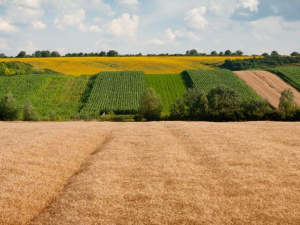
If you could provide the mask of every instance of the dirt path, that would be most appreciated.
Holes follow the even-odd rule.
[[[242,79],[244,80],[247,85],[248,85],[258,94],[264,99],[267,99],[272,106],[276,108],[278,108],[280,96],[281,96],[281,93],[284,89],[289,88],[293,91],[295,99],[295,101],[300,107],[300,93],[294,88],[285,82],[277,76],[269,72],[263,71],[236,71],[235,73]]]
[[[82,224],[86,225],[93,224],[300,224],[300,123],[282,123],[266,122],[232,123],[174,122],[133,123],[75,123],[44,123],[39,127],[39,123],[0,123],[0,171],[5,173],[0,175],[0,224]],[[12,132],[25,144],[21,145]]]

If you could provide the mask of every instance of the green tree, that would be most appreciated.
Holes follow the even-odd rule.
[[[140,101],[140,106],[138,111],[139,115],[146,119],[147,120],[154,120],[159,119],[162,111],[162,103],[161,96],[157,94],[153,88],[147,88],[141,96]]]
[[[272,51],[271,54],[271,56],[280,56],[278,52],[276,51]]]
[[[238,50],[236,52],[237,57],[238,56],[243,56],[244,53],[242,51]]]
[[[1,120],[10,121],[17,120],[19,116],[20,111],[20,107],[18,103],[11,93],[6,94],[1,100],[0,105],[0,118]]]
[[[239,108],[240,104],[239,96],[237,92],[233,89],[224,85],[222,85],[213,89],[208,93],[207,98],[209,103],[209,107],[211,111],[216,112],[224,110],[234,110],[238,108]]]
[[[41,57],[50,57],[51,55],[50,51],[46,50],[42,51],[41,52]]]
[[[26,121],[36,121],[37,119],[37,115],[34,108],[33,107],[30,101],[28,99],[23,107],[23,120]]]
[[[111,57],[118,56],[118,52],[114,50],[110,50],[109,52],[108,50],[107,56]]]
[[[282,112],[288,113],[296,109],[296,104],[294,100],[294,95],[291,89],[286,89],[282,91],[281,94],[279,105],[279,110],[284,111]]]
[[[269,56],[269,54],[265,52],[265,53],[262,54],[262,56],[267,57]]]
[[[232,54],[233,53],[229,50],[226,50],[224,54],[226,55],[224,56],[231,56]]]
[[[60,56],[59,52],[55,51],[54,51],[52,52],[51,53],[51,57],[60,57]]]
[[[292,51],[291,56],[300,56],[300,54],[297,52],[293,52]]]
[[[191,119],[199,119],[205,117],[205,116],[208,111],[208,101],[206,96],[204,92],[201,92],[197,89],[193,88],[191,89],[190,89],[184,94],[183,101],[186,106],[187,106],[188,110],[187,109],[188,117]]]
[[[178,98],[170,107],[170,115],[171,119],[180,120],[184,119],[186,115],[186,112],[185,105],[182,99]]]
[[[26,52],[25,51],[21,51],[17,56],[17,58],[25,58],[26,56]]]
[[[224,56],[224,52],[221,51],[219,54],[219,56]]]
[[[106,52],[105,51],[101,51],[99,54],[99,56],[104,57],[106,56]]]
[[[217,56],[219,54],[215,51],[212,51],[211,54],[213,56]]]

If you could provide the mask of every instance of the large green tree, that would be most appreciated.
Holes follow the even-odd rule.
[[[138,111],[140,116],[144,117],[147,120],[155,120],[159,119],[162,111],[162,103],[161,96],[155,92],[156,91],[152,88],[147,88],[141,96],[140,101],[140,106]]]

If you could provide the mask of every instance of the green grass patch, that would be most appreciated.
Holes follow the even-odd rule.
[[[232,72],[228,70],[224,69],[220,69],[216,70],[212,69],[213,70],[191,70],[185,71],[189,74],[195,88],[206,93],[207,93],[212,89],[216,87],[221,85],[225,85],[235,90],[240,96],[241,100],[246,101],[248,101],[252,99],[259,99],[260,97],[248,86],[236,75]]]
[[[187,88],[183,79],[182,80],[182,75],[178,74],[164,74],[158,75],[154,74],[156,75],[146,75],[146,81],[147,87],[151,87],[152,88],[162,97],[163,107],[163,114],[168,114],[169,112],[170,105],[174,103],[177,98],[182,98],[183,94],[187,91]]]
[[[93,117],[98,117],[100,113],[104,112],[112,111],[117,114],[131,114],[136,113],[139,107],[139,101],[141,95],[145,89],[146,85],[145,76],[143,72],[135,71],[123,71],[121,72],[103,72],[96,76],[90,95],[87,102],[83,108],[81,112],[82,115],[89,115]]]
[[[64,119],[70,119],[74,114],[78,112],[81,105],[82,94],[85,92],[89,76],[81,76],[77,77],[65,75],[27,75],[5,76],[0,76],[0,95],[1,99],[7,93],[11,92],[21,105],[24,105],[27,99],[31,101],[32,105],[36,108],[37,113],[43,118],[49,118],[50,111],[54,111],[59,116]]]
[[[281,67],[270,69],[268,71],[275,74],[294,87],[299,91],[300,91],[300,67],[298,66],[284,66],[286,67]]]

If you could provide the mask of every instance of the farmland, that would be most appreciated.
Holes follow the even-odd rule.
[[[101,111],[112,111],[124,114],[129,113],[133,113],[138,110],[139,106],[139,100],[141,95],[144,90],[146,85],[145,78],[143,72],[138,72],[103,72],[96,76],[89,98],[87,102],[81,112],[81,114],[91,115],[97,117]]]
[[[48,58],[18,58],[0,59],[0,61],[6,62],[17,61],[28,63],[37,68],[44,69],[49,69],[63,74],[76,75],[88,74],[91,75],[106,71],[143,71],[147,74],[178,74],[185,70],[197,69],[214,67],[224,63],[226,59],[237,59],[252,58],[247,56],[241,57],[197,57],[189,56],[173,57],[168,57],[70,57]]]
[[[300,173],[299,169],[300,159],[300,123],[253,122],[247,123],[162,122],[142,123],[86,123],[80,122],[58,123],[12,123],[0,122],[0,224],[152,224],[300,224]]]
[[[300,107],[300,94],[296,89],[292,87],[277,76],[269,72],[263,71],[237,71],[239,72],[235,72],[240,78],[244,80],[247,85],[248,85],[258,94],[264,99],[267,99],[270,104],[275,108],[278,108],[280,96],[281,96],[281,92],[285,89],[291,89],[293,92],[295,97],[295,101]]]
[[[231,72],[232,71],[221,69],[223,70],[190,70],[186,72],[189,74],[194,86],[199,90],[204,92],[207,93],[212,89],[220,85],[225,85],[232,88],[233,89],[240,95],[241,99],[246,101],[252,99],[259,98],[257,94],[241,80],[238,76]]]
[[[267,70],[277,75],[283,79],[285,81],[290,84],[299,91],[300,91],[300,67],[298,66],[285,66],[287,67],[282,67],[274,68]]]
[[[146,81],[147,87],[151,87],[152,88],[162,97],[163,107],[163,113],[167,114],[169,111],[170,105],[178,98],[182,98],[183,95],[186,91],[188,87],[185,84],[181,74],[162,74],[160,75],[146,75]]]
[[[0,96],[1,98],[10,91],[22,106],[27,100],[30,100],[37,112],[42,118],[45,117],[49,118],[49,112],[54,111],[58,115],[64,118],[68,118],[70,119],[73,114],[77,113],[81,105],[80,101],[82,95],[85,91],[89,77],[85,76],[81,76],[77,77],[64,75],[19,75],[15,76],[7,77],[0,76]]]

